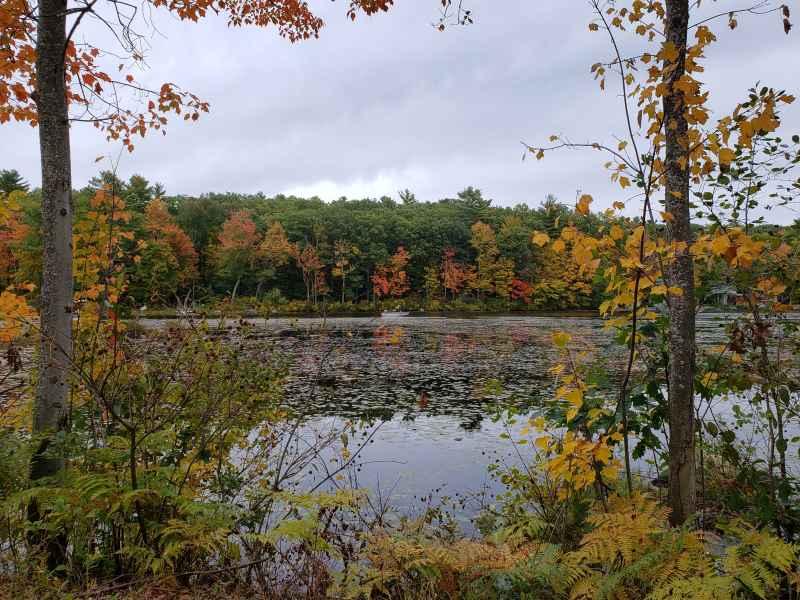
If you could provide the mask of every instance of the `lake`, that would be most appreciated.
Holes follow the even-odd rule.
[[[548,370],[557,358],[551,339],[553,331],[569,331],[575,343],[586,348],[605,368],[612,383],[621,377],[625,362],[621,348],[613,344],[599,317],[567,315],[521,316],[347,318],[249,319],[256,337],[267,339],[277,352],[288,360],[290,374],[285,384],[285,402],[304,419],[303,436],[323,435],[348,420],[367,420],[364,432],[352,441],[351,449],[358,447],[359,441],[369,439],[355,460],[347,482],[368,489],[403,512],[419,510],[421,497],[434,502],[444,496],[457,504],[460,517],[473,516],[480,502],[488,502],[502,488],[488,476],[487,466],[494,461],[519,462],[518,448],[501,436],[506,426],[490,418],[503,406],[512,404],[525,413],[535,412],[544,398],[551,397],[554,381]],[[702,344],[717,344],[724,338],[724,327],[731,315],[709,314],[698,317],[698,338]],[[325,475],[317,471],[308,474],[308,482]],[[148,325],[157,326],[164,323],[149,321]]]

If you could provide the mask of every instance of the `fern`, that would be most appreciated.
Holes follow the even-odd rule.
[[[713,576],[711,577],[692,577],[683,579],[677,578],[672,579],[665,587],[657,588],[647,596],[647,600],[729,600],[736,597],[734,593],[735,587],[733,579],[728,576]]]
[[[388,598],[461,598],[471,590],[494,586],[496,576],[504,576],[509,582],[519,575],[510,572],[524,562],[537,549],[530,546],[513,548],[509,545],[467,540],[460,540],[452,544],[444,544],[426,536],[426,531],[413,528],[394,536],[383,533],[370,536],[367,556],[369,565],[363,574],[360,594],[370,597],[376,593]],[[482,593],[475,597],[488,597]]]
[[[783,583],[790,585],[793,580],[796,588],[798,565],[800,561],[800,547],[786,542],[765,531],[760,531],[742,522],[736,522],[726,528],[727,534],[740,540],[740,543],[728,549],[723,562],[724,571],[735,580],[737,591],[741,596],[748,596],[766,600],[775,597]]]
[[[591,598],[641,598],[651,587],[676,575],[684,575],[689,568],[679,560],[684,548],[698,548],[701,542],[692,534],[669,530],[667,526],[667,509],[640,494],[629,499],[615,498],[611,500],[608,512],[595,513],[588,519],[595,529],[585,535],[578,550],[565,555],[564,561],[573,567],[572,571],[574,579],[571,584],[569,597],[574,599]]]
[[[765,531],[759,531],[744,523],[735,523],[726,528],[726,533],[738,543],[728,549],[721,559],[714,558],[702,533],[670,528],[667,522],[667,511],[654,501],[642,496],[635,496],[629,500],[618,498],[612,501],[609,512],[596,514],[589,519],[596,528],[585,536],[579,550],[564,555],[564,561],[572,566],[573,579],[570,583],[569,594],[570,599],[723,600],[742,598],[770,600],[778,597],[783,586],[792,585],[797,588],[799,551],[798,547],[783,541]]]

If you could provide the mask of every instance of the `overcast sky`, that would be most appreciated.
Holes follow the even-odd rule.
[[[421,201],[450,196],[471,184],[500,206],[525,202],[536,207],[548,192],[572,203],[577,190],[594,195],[600,208],[625,197],[610,186],[599,152],[566,152],[523,162],[521,141],[543,144],[551,133],[565,134],[575,141],[602,140],[611,142],[625,131],[616,85],[612,80],[603,94],[588,72],[591,63],[611,57],[607,37],[586,29],[593,15],[586,0],[469,0],[476,23],[439,32],[431,26],[437,16],[438,0],[397,0],[392,12],[351,23],[345,17],[345,2],[311,1],[327,23],[319,39],[291,45],[270,29],[229,29],[221,19],[213,18],[197,24],[179,22],[164,12],[156,13],[147,70],[136,76],[146,83],[174,82],[211,102],[211,112],[196,123],[171,122],[166,138],[158,134],[136,142],[136,151],[122,156],[118,171],[124,178],[136,172],[164,184],[169,194],[233,191],[317,195],[327,200],[341,196],[360,197],[397,196],[397,191],[408,187]],[[786,37],[777,14],[763,17],[741,16],[737,30],[728,31],[723,20],[715,27],[722,41],[711,48],[706,77],[717,116],[729,110],[756,81],[800,93],[799,26]],[[34,184],[39,184],[38,132],[25,125],[0,126],[0,168],[15,168]],[[95,164],[97,155],[117,156],[119,151],[88,125],[75,125],[72,138],[74,185],[80,187],[107,162]],[[786,132],[800,132],[800,105],[785,110]],[[723,0],[706,4],[718,12],[749,3]],[[797,19],[800,8],[790,1]]]

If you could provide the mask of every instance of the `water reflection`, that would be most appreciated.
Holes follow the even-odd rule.
[[[610,338],[596,318],[500,317],[473,319],[419,318],[398,318],[389,323],[371,319],[331,319],[324,323],[318,320],[268,321],[265,328],[275,336],[275,348],[292,358],[291,376],[286,384],[287,400],[291,407],[309,417],[334,416],[357,418],[364,416],[408,420],[422,416],[452,416],[466,431],[479,428],[484,417],[500,404],[509,402],[525,408],[538,404],[553,382],[547,373],[556,357],[549,338],[554,330],[566,329],[590,348],[604,353],[610,350]]]
[[[271,340],[275,349],[290,360],[290,374],[285,385],[286,403],[305,420],[307,429],[328,428],[333,420],[367,420],[381,425],[358,458],[355,483],[373,490],[392,490],[391,502],[403,511],[412,511],[419,497],[431,494],[455,496],[480,491],[488,501],[500,489],[487,475],[487,465],[494,461],[517,462],[516,451],[501,437],[502,425],[487,418],[501,406],[511,404],[530,412],[552,393],[553,377],[547,373],[557,358],[551,339],[553,331],[566,331],[601,363],[612,383],[620,375],[625,361],[618,359],[622,352],[598,317],[566,316],[512,316],[469,318],[416,317],[253,320],[255,336]],[[700,344],[717,345],[724,339],[724,327],[730,315],[701,315],[697,323]],[[461,516],[472,514],[467,505]]]

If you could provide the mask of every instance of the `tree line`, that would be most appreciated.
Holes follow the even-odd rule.
[[[453,197],[422,203],[408,190],[399,191],[397,200],[387,196],[377,199],[340,199],[332,202],[281,195],[210,193],[198,196],[168,195],[162,185],[135,174],[124,180],[105,170],[74,194],[77,224],[89,246],[92,235],[100,246],[108,232],[98,226],[98,215],[115,213],[112,232],[122,236],[118,268],[124,272],[123,304],[129,308],[174,306],[190,299],[202,304],[223,298],[248,298],[295,310],[375,308],[376,303],[433,309],[567,309],[599,307],[607,295],[608,279],[603,272],[585,273],[564,249],[546,244],[568,225],[587,235],[629,226],[637,221],[607,212],[584,212],[547,195],[535,209],[523,202],[512,207],[496,206],[477,189],[468,187]],[[0,191],[16,196],[18,208],[0,229],[0,282],[4,285],[41,282],[41,246],[40,189],[32,190],[15,169],[0,171]],[[727,282],[716,274],[700,274],[700,302],[718,302]],[[764,235],[783,234],[795,240],[799,227],[770,225],[755,220],[754,227]],[[695,234],[703,232],[703,225],[694,225]]]
[[[573,308],[596,306],[602,292],[601,281],[583,276],[567,256],[545,247],[536,235],[553,235],[569,221],[588,234],[599,230],[607,219],[597,214],[581,215],[549,194],[536,209],[522,203],[512,207],[496,206],[477,189],[469,186],[454,197],[420,203],[408,189],[400,192],[397,200],[385,196],[378,199],[340,199],[332,202],[281,195],[211,193],[198,196],[168,195],[162,186],[136,174],[124,181],[111,172],[102,172],[83,189],[74,191],[76,223],[94,223],[98,240],[108,233],[95,226],[99,212],[114,213],[116,233],[124,237],[122,261],[127,283],[123,292],[131,306],[169,306],[188,296],[201,302],[223,297],[267,299],[279,303],[295,301],[308,309],[324,303],[346,306],[389,300],[436,308],[460,303],[486,307]],[[7,170],[0,180],[7,194],[16,191],[19,209],[2,229],[0,277],[4,283],[41,281],[41,243],[40,190],[31,191],[16,171]],[[98,195],[106,195],[114,201],[98,202]]]

